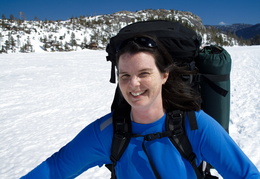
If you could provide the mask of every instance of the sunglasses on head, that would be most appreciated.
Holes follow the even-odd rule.
[[[124,41],[120,44],[116,50],[118,52],[124,48],[129,42],[134,42],[140,46],[144,47],[153,48],[157,47],[157,43],[152,39],[148,37],[133,37],[135,38],[131,38]]]

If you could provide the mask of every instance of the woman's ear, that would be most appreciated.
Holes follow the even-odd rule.
[[[163,79],[162,84],[165,84],[168,79],[169,75],[169,72],[166,72],[162,74],[162,81]]]

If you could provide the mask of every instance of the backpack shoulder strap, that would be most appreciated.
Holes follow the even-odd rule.
[[[132,132],[130,114],[130,106],[127,104],[122,104],[118,109],[114,111],[113,116],[113,125],[114,131],[112,140],[111,153],[110,159],[112,162],[112,164],[106,164],[106,166],[111,172],[111,179],[116,179],[115,171],[115,167],[118,160],[120,159],[128,145],[131,139]]]
[[[203,177],[196,164],[196,157],[195,153],[193,153],[191,144],[190,143],[185,131],[184,126],[185,119],[185,115],[188,115],[189,122],[191,127],[191,130],[195,130],[199,127],[197,127],[197,123],[195,113],[194,111],[190,111],[185,113],[181,111],[177,110],[170,112],[167,114],[166,125],[166,130],[168,130],[173,131],[173,135],[169,137],[171,141],[176,148],[182,156],[183,157],[190,162],[196,174],[198,179],[204,178]]]

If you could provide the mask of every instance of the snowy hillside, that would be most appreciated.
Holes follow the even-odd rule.
[[[129,24],[140,21],[160,19],[175,21],[178,21],[192,28],[202,35],[204,44],[211,43],[209,44],[216,43],[222,45],[228,45],[232,46],[238,44],[238,41],[234,39],[234,37],[230,35],[228,36],[216,31],[206,29],[202,23],[202,20],[197,16],[190,12],[171,10],[157,9],[159,10],[143,10],[135,12],[123,11],[112,14],[92,16],[84,17],[85,16],[77,17],[73,17],[65,21],[39,20],[29,21],[18,19],[0,19],[0,53],[10,53],[48,51],[48,52],[59,51],[76,51],[88,48],[88,49],[99,48],[105,48],[110,38],[118,33],[119,30]]]
[[[13,54],[0,54],[0,134],[1,138],[0,143],[0,178],[7,179],[17,179],[28,172],[68,142],[87,125],[94,120],[109,112],[114,93],[115,85],[109,83],[110,73],[110,63],[106,62],[106,55],[105,51],[97,50],[83,50],[76,52],[69,52]],[[254,163],[260,170],[260,131],[260,124],[259,120],[260,112],[260,104],[259,100],[260,88],[260,68],[259,64],[260,58],[260,46],[252,46],[250,47],[226,47],[227,51],[231,53],[233,60],[232,72],[231,77],[232,81],[231,90],[231,110],[230,133],[233,138]],[[110,173],[104,167],[100,168],[96,167],[89,170],[77,178],[106,179],[110,177]]]

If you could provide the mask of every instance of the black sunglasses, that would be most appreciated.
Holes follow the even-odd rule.
[[[124,48],[128,43],[132,41],[133,42],[134,42],[139,45],[143,47],[153,48],[157,47],[157,43],[152,39],[148,37],[133,37],[135,38],[131,38],[124,41],[116,48],[116,52],[118,52]]]

